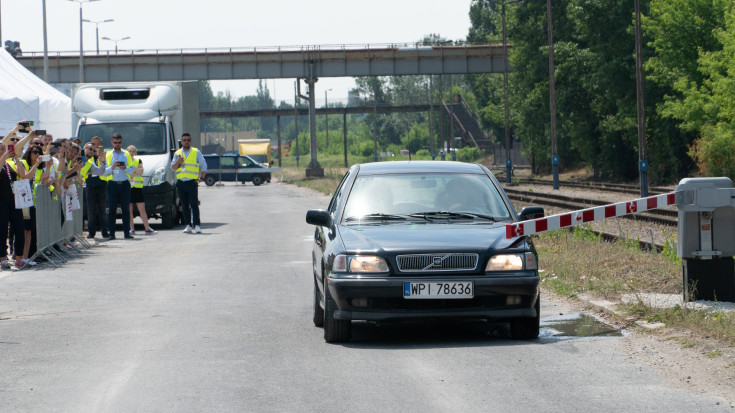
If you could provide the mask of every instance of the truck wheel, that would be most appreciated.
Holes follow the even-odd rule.
[[[260,175],[255,175],[252,177],[252,181],[255,186],[258,186],[262,184],[263,182],[263,177]]]
[[[205,180],[205,184],[208,186],[213,186],[216,182],[216,180],[214,176],[212,175],[206,175]]]
[[[326,342],[330,343],[345,342],[351,340],[351,320],[338,320],[334,319],[334,313],[337,309],[336,303],[329,292],[329,287],[325,284],[324,293],[324,299],[325,303],[323,328],[324,326],[324,337]]]
[[[162,228],[169,229],[173,228],[176,223],[175,221],[178,217],[176,200],[175,195],[169,207],[169,209],[161,213]]]

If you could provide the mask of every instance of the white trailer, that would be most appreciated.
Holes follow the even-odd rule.
[[[146,210],[149,217],[162,219],[162,228],[172,228],[181,216],[175,186],[175,173],[170,167],[174,152],[178,149],[181,134],[187,132],[191,134],[193,147],[200,145],[198,81],[175,82],[122,83],[110,84],[77,84],[72,91],[72,124],[76,125],[76,134],[85,145],[93,136],[100,136],[106,148],[111,148],[110,140],[115,132],[123,136],[123,148],[134,144],[144,167],[144,191]]]

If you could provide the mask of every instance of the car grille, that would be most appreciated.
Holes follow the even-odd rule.
[[[422,254],[400,255],[396,257],[397,265],[400,271],[405,272],[447,271],[472,270],[476,268],[478,261],[478,254],[470,253],[435,253],[433,254]]]

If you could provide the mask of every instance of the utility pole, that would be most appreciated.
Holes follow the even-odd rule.
[[[550,90],[550,118],[552,159],[553,177],[553,189],[558,191],[559,187],[558,170],[559,161],[557,137],[555,86],[554,51],[552,23],[552,15],[551,0],[547,0],[547,20],[549,47],[549,68]]]
[[[47,32],[47,23],[46,4],[46,0],[42,0],[42,5],[43,11],[42,9],[43,25],[43,48],[44,53],[43,58],[43,76],[45,82],[48,82],[48,74],[49,66],[48,55]]]
[[[640,175],[641,197],[648,197],[647,177],[647,173],[649,166],[647,159],[645,128],[646,128],[644,108],[644,82],[642,66],[643,65],[642,52],[642,40],[640,10],[640,0],[635,0],[635,37],[636,45],[635,49],[636,53],[636,77],[637,99],[638,138],[639,148],[639,171]]]

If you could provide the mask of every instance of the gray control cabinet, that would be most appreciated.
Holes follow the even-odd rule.
[[[731,180],[725,177],[715,178],[687,178],[680,181],[676,194],[676,204],[678,208],[678,234],[677,255],[682,258],[684,285],[684,299],[688,301],[694,299],[728,301],[735,301],[735,266],[732,258],[735,254],[735,189]]]

